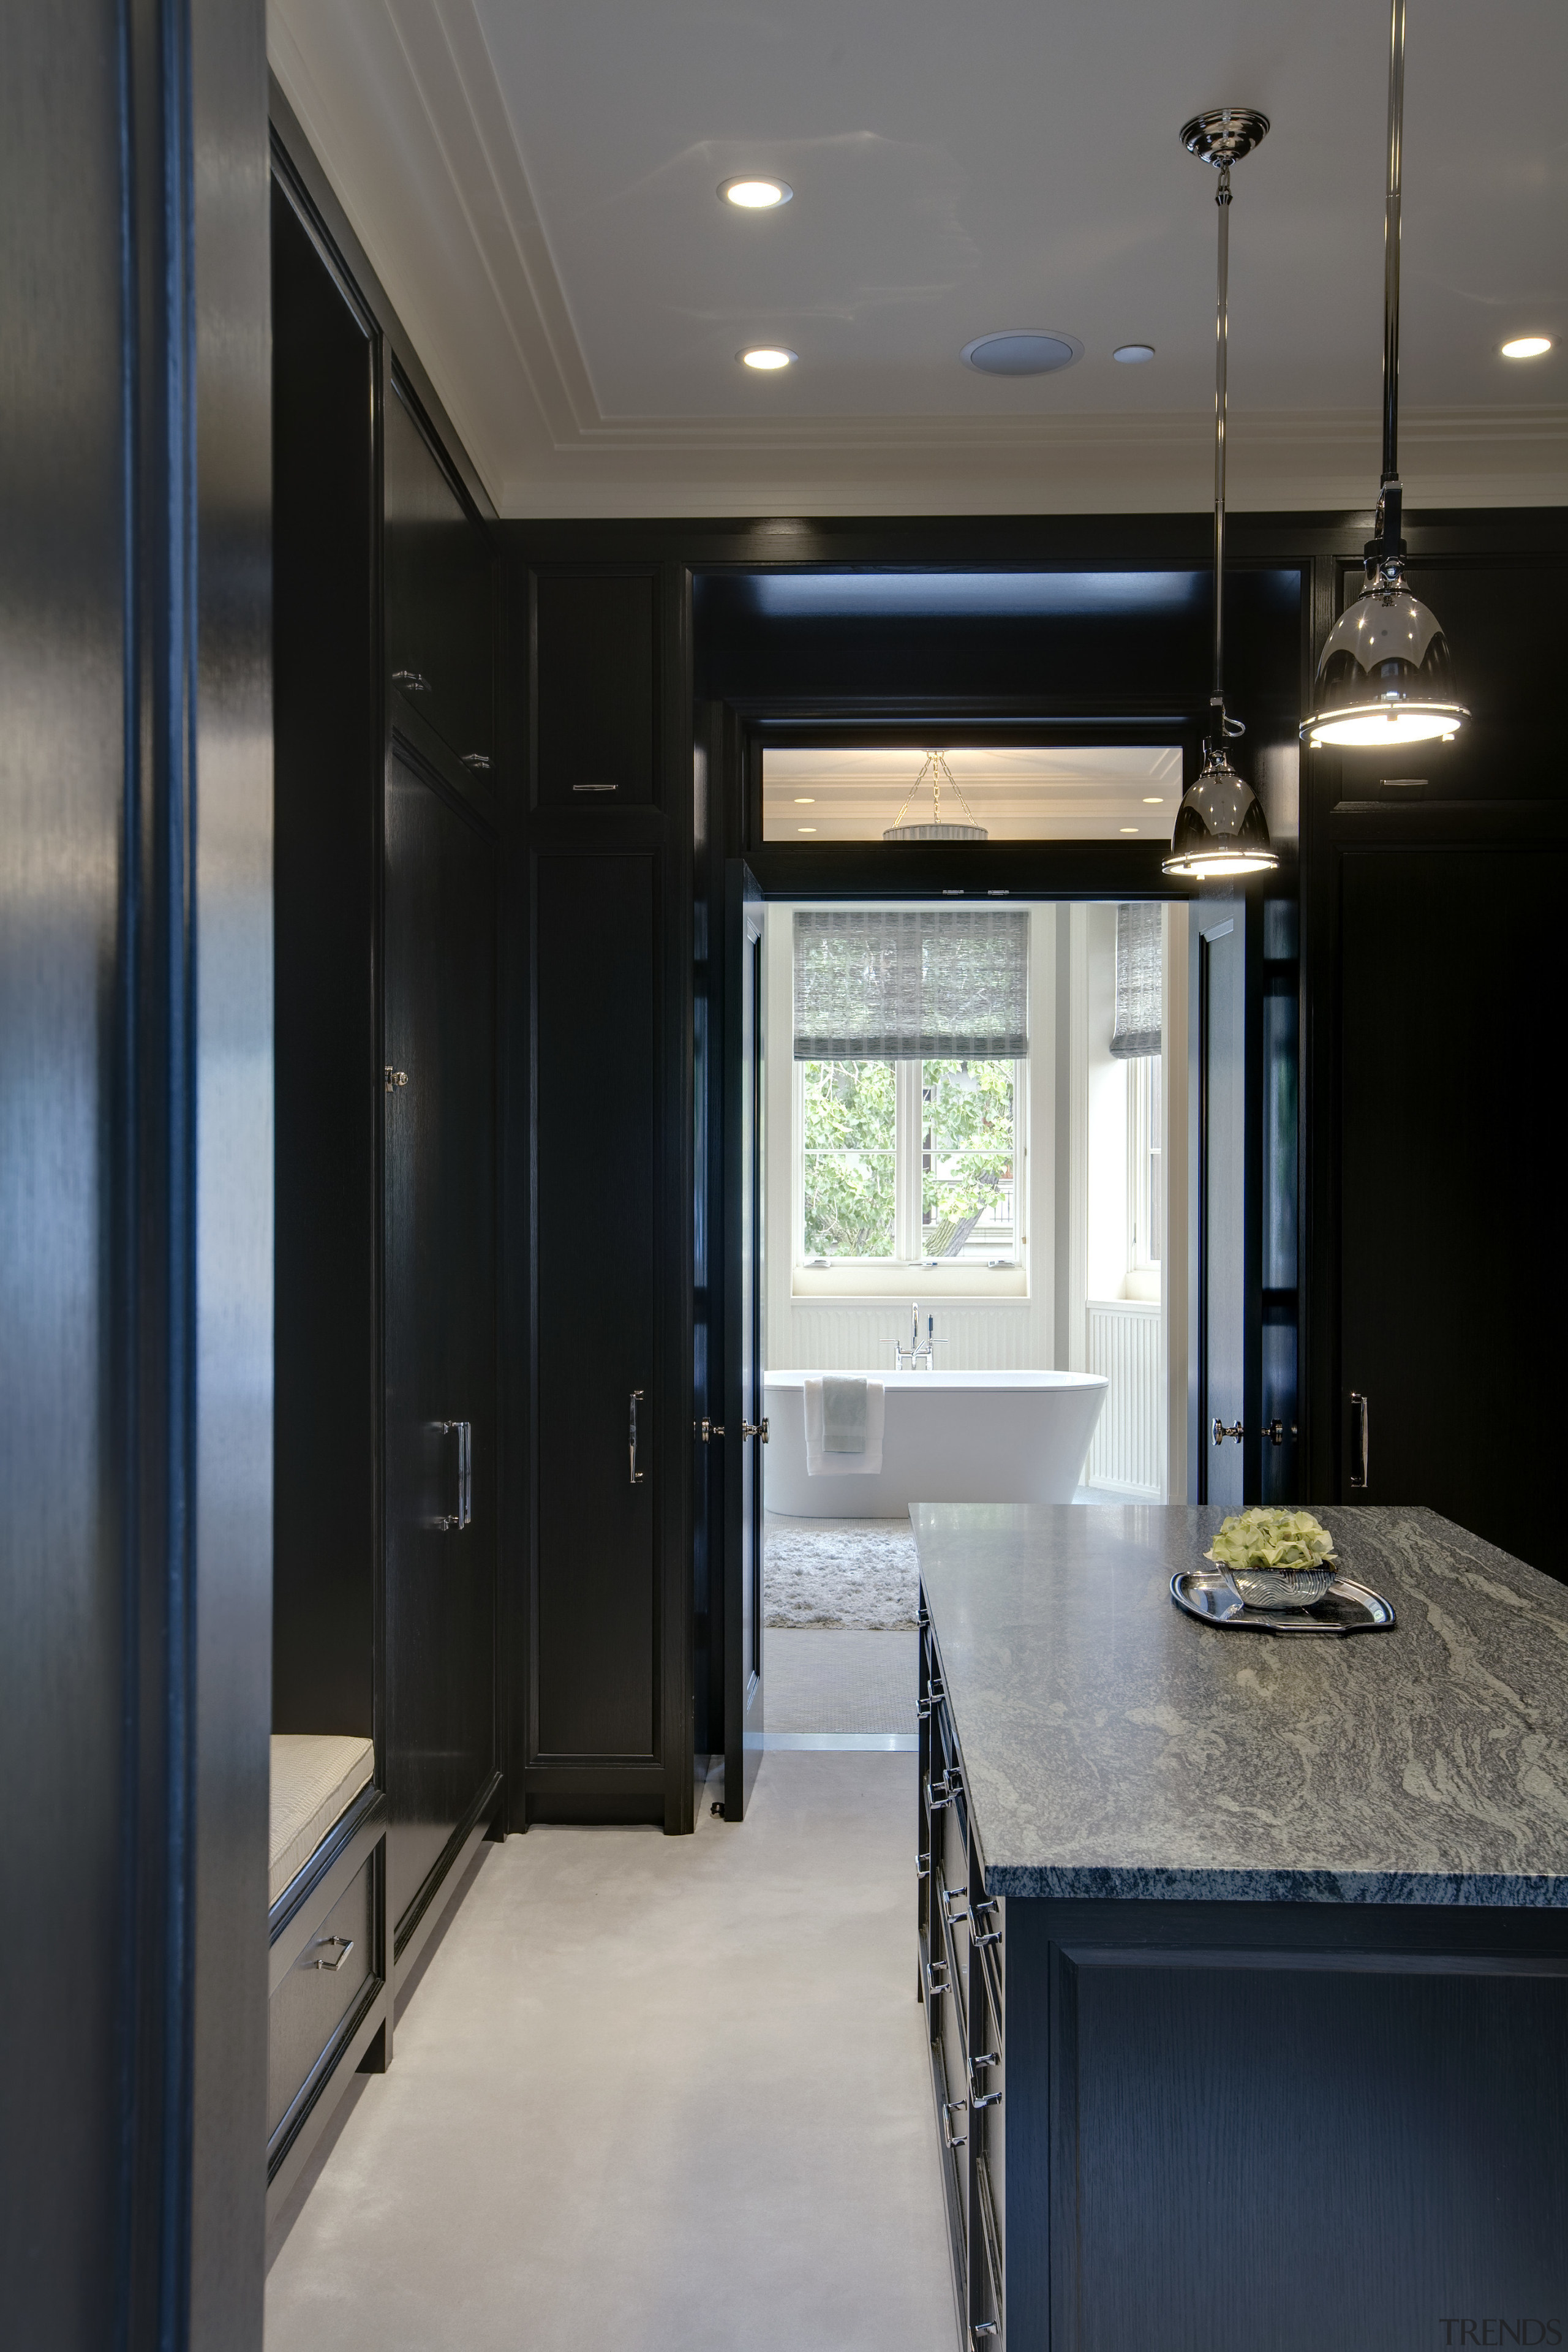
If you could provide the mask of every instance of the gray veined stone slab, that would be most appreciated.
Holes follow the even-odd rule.
[[[1216,1507],[918,1506],[913,1514],[924,1587],[961,1745],[973,1821],[994,1892],[1034,1896],[1568,1906],[1568,1591],[1427,1509],[1324,1506],[1344,1570],[1394,1602],[1397,1627],[1347,1642],[1290,1640],[1204,1626],[1172,1604],[1170,1576],[1200,1559],[1223,1515]]]

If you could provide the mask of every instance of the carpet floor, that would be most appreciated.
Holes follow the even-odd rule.
[[[918,1557],[908,1519],[800,1519],[769,1512],[765,1517],[763,1574],[764,1624],[773,1629],[814,1629],[877,1632],[910,1630],[918,1626]]]

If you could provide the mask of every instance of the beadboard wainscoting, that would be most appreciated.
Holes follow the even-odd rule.
[[[789,1322],[791,1353],[787,1360],[780,1354],[769,1359],[773,1368],[851,1371],[892,1370],[895,1341],[910,1347],[910,1303],[849,1301],[809,1305],[797,1300],[791,1303]],[[921,1299],[922,1343],[928,1310],[935,1318],[936,1371],[1037,1370],[1041,1358],[1029,1300],[969,1304]],[[919,1268],[911,1268],[910,1298],[919,1296]]]
[[[1090,1300],[1086,1303],[1088,1370],[1104,1375],[1109,1382],[1105,1403],[1092,1440],[1085,1473],[1085,1485],[1111,1487],[1159,1501],[1162,1490],[1162,1442],[1164,1402],[1161,1359],[1161,1310],[1158,1301]]]

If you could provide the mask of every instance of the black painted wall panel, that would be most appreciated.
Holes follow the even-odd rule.
[[[272,204],[274,311],[275,850],[277,1123],[274,1729],[372,1735],[375,1596],[377,1085],[375,968],[379,772],[372,341],[288,198],[275,184]]]

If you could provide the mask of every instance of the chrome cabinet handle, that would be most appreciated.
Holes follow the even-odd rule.
[[[949,1990],[946,1961],[941,1958],[925,1962],[924,1967],[925,1986],[928,2000],[934,2000]],[[936,1981],[939,1969],[943,1981]]]
[[[998,2323],[993,2320],[981,2320],[971,2323],[971,2336],[975,2338],[994,2336],[998,2332]]]
[[[758,1437],[764,1445],[769,1442],[769,1423],[765,1417],[755,1425],[742,1420],[742,1433],[743,1438]]]
[[[1213,1443],[1217,1448],[1226,1438],[1232,1438],[1240,1443],[1244,1434],[1243,1425],[1239,1418],[1233,1426],[1228,1427],[1217,1417],[1214,1422],[1212,1431]]]
[[[927,1782],[927,1804],[929,1811],[933,1812],[951,1804],[958,1793],[958,1787],[954,1785],[956,1773],[951,1772],[946,1777],[935,1783]],[[938,1789],[942,1792],[939,1795],[935,1793]]]
[[[353,1948],[353,1938],[328,1936],[317,1939],[317,1948],[337,1948],[337,1958],[317,1958],[310,1965],[316,1971],[338,1972]]]
[[[1368,1485],[1370,1454],[1370,1412],[1368,1398],[1360,1392],[1352,1391],[1350,1398],[1352,1420],[1352,1446],[1349,1485],[1352,1490],[1364,1490]]]
[[[481,773],[489,773],[492,764],[490,756],[487,753],[473,751],[460,755],[461,762],[472,772]]]
[[[471,1424],[467,1421],[447,1421],[435,1423],[435,1428],[439,1433],[455,1438],[455,1507],[449,1515],[437,1517],[434,1523],[440,1531],[459,1531],[470,1525],[472,1517],[472,1467]]]
[[[430,681],[416,670],[400,669],[393,672],[393,683],[406,694],[421,694],[432,691]]]
[[[966,2145],[966,2135],[953,2133],[951,2118],[955,2116],[967,2113],[967,2102],[946,2102],[942,2108],[942,2123],[944,2145],[950,2151]]]
[[[629,1394],[629,1482],[632,1486],[644,1482],[645,1475],[637,1469],[638,1427],[637,1423],[637,1405],[644,1398],[645,1392],[641,1388],[632,1390]]]

